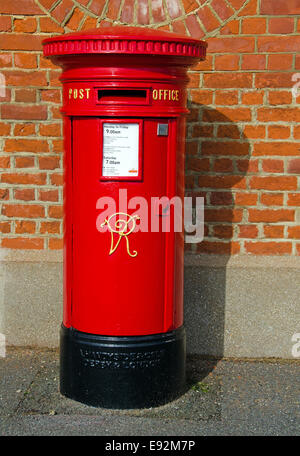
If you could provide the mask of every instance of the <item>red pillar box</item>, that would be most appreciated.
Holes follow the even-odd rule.
[[[61,332],[61,364],[60,387],[64,395],[87,404],[112,408],[139,408],[162,404],[179,395],[185,383],[185,333],[183,325],[183,226],[181,205],[184,193],[184,153],[187,71],[188,67],[205,58],[206,43],[191,38],[144,28],[114,27],[88,31],[50,38],[44,41],[44,55],[62,68],[65,152],[64,221],[64,314]]]

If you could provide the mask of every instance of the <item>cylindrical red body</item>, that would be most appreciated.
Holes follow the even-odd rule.
[[[165,197],[171,200],[176,196],[183,202],[184,190],[184,149],[186,102],[187,68],[205,57],[206,46],[203,42],[165,32],[124,27],[114,27],[51,38],[44,41],[44,55],[62,67],[65,155],[64,206],[64,306],[63,328],[66,334],[70,331],[98,336],[125,337],[159,335],[175,331],[183,326],[183,222],[181,231],[175,232],[172,206]],[[97,354],[79,354],[89,366]],[[106,357],[99,355],[105,368]],[[170,229],[162,227],[168,219]]]

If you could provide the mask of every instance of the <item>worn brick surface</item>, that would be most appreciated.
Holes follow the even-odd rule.
[[[296,0],[194,0],[166,0],[153,2],[129,0],[0,0],[0,70],[6,81],[6,89],[0,98],[0,217],[1,247],[23,249],[62,249],[62,188],[63,164],[62,119],[59,110],[61,99],[60,71],[50,62],[42,57],[41,39],[57,34],[101,26],[122,24],[160,28],[208,41],[208,59],[191,69],[188,90],[190,114],[187,125],[186,193],[190,196],[204,196],[206,207],[205,239],[201,244],[188,246],[190,252],[218,253],[223,254],[300,255],[299,215],[300,195],[299,183],[300,165],[300,114],[297,88],[300,84],[300,2]]]

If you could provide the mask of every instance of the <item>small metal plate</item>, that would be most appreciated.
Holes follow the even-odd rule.
[[[160,136],[168,136],[168,124],[158,124],[157,131],[157,135]]]

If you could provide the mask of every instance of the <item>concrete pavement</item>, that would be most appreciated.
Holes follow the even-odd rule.
[[[300,361],[266,360],[203,360],[189,356],[187,365],[188,383],[185,394],[169,404],[156,408],[140,410],[108,410],[87,406],[66,398],[59,393],[59,356],[57,350],[12,349],[8,350],[5,358],[0,358],[0,435],[6,436],[41,435],[59,436],[66,435],[142,436],[146,435],[157,436],[251,435],[299,435],[300,424],[299,409],[299,395]]]

